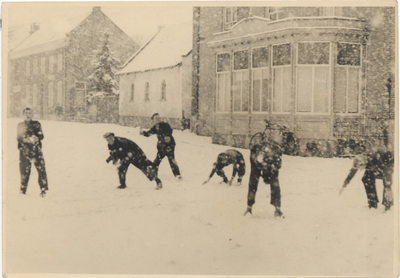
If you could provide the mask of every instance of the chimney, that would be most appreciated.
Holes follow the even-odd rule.
[[[38,30],[39,30],[40,27],[39,24],[38,24],[34,22],[34,23],[31,24],[31,27],[29,33],[31,35]]]
[[[158,27],[158,32],[159,32],[165,28],[165,26],[163,25],[159,26]]]
[[[101,7],[99,6],[94,6],[93,8],[93,12],[97,11],[101,11]]]

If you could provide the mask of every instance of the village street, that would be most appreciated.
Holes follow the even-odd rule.
[[[397,239],[398,199],[391,211],[385,213],[381,203],[376,210],[368,208],[360,171],[342,195],[338,194],[352,164],[351,159],[284,156],[280,178],[284,219],[274,219],[274,208],[269,203],[270,187],[260,182],[252,215],[244,216],[250,171],[249,150],[239,149],[246,159],[247,171],[241,186],[234,182],[232,186],[220,183],[222,179],[215,175],[208,184],[201,185],[207,179],[218,153],[233,147],[211,144],[211,137],[197,136],[189,131],[175,130],[176,156],[183,178],[180,182],[174,178],[166,159],[161,163],[159,175],[163,182],[163,189],[157,191],[155,182],[151,182],[132,164],[128,170],[126,190],[118,190],[117,172],[114,166],[105,162],[108,156],[107,143],[103,138],[103,133],[110,132],[135,141],[152,161],[156,154],[156,136],[147,138],[139,135],[139,128],[108,124],[91,124],[41,120],[44,134],[43,147],[49,182],[49,192],[43,199],[39,195],[40,191],[37,181],[37,171],[33,168],[26,196],[19,193],[20,183],[16,134],[16,125],[22,119],[10,118],[3,122],[3,212],[3,273],[63,273],[183,275],[246,275],[301,276],[397,276]],[[380,201],[382,198],[382,181],[377,181],[377,188]],[[394,184],[394,195],[398,196],[398,184]],[[230,177],[231,166],[224,170]]]

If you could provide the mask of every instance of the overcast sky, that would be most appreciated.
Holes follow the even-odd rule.
[[[77,2],[73,3],[64,2],[54,3],[43,2],[39,3],[10,3],[8,7],[3,5],[2,11],[4,22],[10,26],[21,26],[15,32],[18,37],[25,37],[31,25],[34,22],[41,24],[51,23],[59,19],[66,19],[81,14],[89,13],[93,6],[100,6],[103,12],[117,25],[130,36],[145,39],[149,38],[157,32],[159,26],[171,26],[192,20],[192,4],[184,2],[120,2],[116,3],[110,2],[91,2],[81,3]]]

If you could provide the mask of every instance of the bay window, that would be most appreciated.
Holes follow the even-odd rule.
[[[291,44],[282,44],[280,45],[274,45],[272,48],[272,67],[273,81],[272,104],[272,112],[281,113],[286,113],[290,112],[291,100]]]
[[[303,42],[298,43],[297,76],[297,113],[309,113],[324,114],[329,113],[330,83],[330,42]]]
[[[217,81],[216,104],[216,108],[217,112],[230,112],[230,104],[231,96],[230,98],[231,84],[231,58],[230,53],[223,53],[217,55]]]

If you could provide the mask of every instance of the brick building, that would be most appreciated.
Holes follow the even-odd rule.
[[[100,46],[106,32],[110,34],[110,47],[120,61],[124,61],[134,53],[137,47],[134,41],[117,26],[102,12],[100,7],[93,7],[92,11],[84,14],[45,26],[32,25],[31,35],[23,41],[9,53],[10,64],[9,69],[9,99],[8,106],[9,116],[20,116],[22,108],[26,106],[35,108],[35,117],[49,119],[77,119],[79,115],[88,113],[85,98],[88,89],[86,77],[91,73],[91,60],[95,50]]]
[[[382,125],[388,126],[392,147],[394,142],[394,128],[396,79],[395,44],[395,7],[195,7],[194,12],[193,49],[193,116],[196,120],[196,133],[211,136],[214,143],[247,148],[252,134],[264,129],[264,119],[284,125],[299,137],[301,153],[309,142],[319,145],[322,151],[336,153],[337,142],[368,137],[382,138]]]

